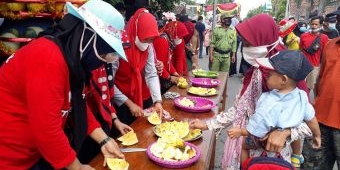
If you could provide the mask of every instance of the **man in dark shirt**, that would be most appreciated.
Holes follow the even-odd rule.
[[[203,21],[203,17],[201,16],[199,16],[196,24],[195,29],[198,31],[199,35],[199,58],[203,58],[202,55],[203,47],[204,35],[203,35],[205,30],[205,26],[203,22],[201,21]]]
[[[338,6],[337,10],[333,12],[326,15],[326,17],[330,17],[335,16],[337,20],[336,27],[336,28],[340,34],[340,6]]]
[[[338,30],[336,28],[336,17],[334,16],[330,16],[332,17],[326,17],[323,24],[323,30],[321,32],[327,35],[329,39],[331,39],[335,38],[339,36]]]

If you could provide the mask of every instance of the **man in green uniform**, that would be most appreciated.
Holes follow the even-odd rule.
[[[212,39],[210,44],[210,48],[209,59],[212,64],[211,66],[211,70],[214,71],[218,71],[229,72],[230,64],[230,62],[235,62],[235,56],[237,40],[236,32],[235,28],[231,27],[230,28],[231,23],[231,19],[233,15],[226,13],[222,13],[221,16],[221,27],[216,27],[218,28],[213,29],[212,35]],[[229,54],[231,53],[232,55]],[[231,58],[229,57],[232,56]]]

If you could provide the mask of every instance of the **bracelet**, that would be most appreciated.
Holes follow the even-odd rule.
[[[100,147],[101,147],[106,144],[106,143],[112,139],[111,137],[108,137],[106,138],[99,143]]]
[[[154,104],[158,103],[163,104],[163,101],[162,100],[158,100],[154,102]]]

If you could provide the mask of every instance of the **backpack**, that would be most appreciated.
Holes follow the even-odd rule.
[[[262,156],[258,157],[249,158],[242,163],[242,170],[295,170],[295,167],[291,164],[283,159],[280,153],[278,153],[277,152],[276,157],[267,157],[267,153],[265,151],[260,155]]]

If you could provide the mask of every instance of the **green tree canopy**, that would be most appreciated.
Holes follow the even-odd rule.
[[[263,12],[263,8],[264,7],[260,6],[259,7],[249,10],[247,14],[246,18],[250,18],[254,16]]]
[[[287,0],[271,0],[272,4],[272,10],[268,13],[279,20],[279,21],[285,17],[285,13],[286,5]],[[247,18],[251,18],[253,16],[257,14],[263,13],[264,11],[263,12],[264,7],[263,6],[259,6],[259,7],[249,10],[249,12],[247,14]]]

